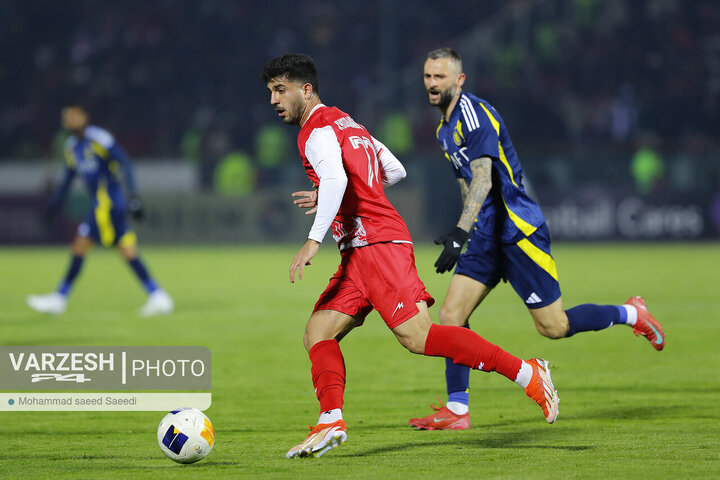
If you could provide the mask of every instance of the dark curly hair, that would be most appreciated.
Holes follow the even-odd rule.
[[[315,63],[311,57],[306,55],[294,53],[289,53],[276,57],[269,61],[263,66],[261,78],[265,85],[274,79],[285,77],[292,80],[311,84],[315,93],[319,93],[318,75]]]

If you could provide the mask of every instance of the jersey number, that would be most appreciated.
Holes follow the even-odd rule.
[[[358,149],[362,147],[368,160],[368,184],[372,189],[374,179],[379,181],[378,172],[379,168],[377,155],[376,156],[372,140],[364,137],[356,136],[351,136],[349,139],[354,149]]]

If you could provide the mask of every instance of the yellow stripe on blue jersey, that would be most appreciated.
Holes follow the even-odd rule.
[[[494,117],[482,103],[478,104],[482,107],[489,119],[498,136],[500,135],[500,132],[499,123]]]
[[[514,178],[511,167],[510,166],[506,156],[504,150],[500,144],[498,145],[500,158],[501,161],[508,171],[509,176],[511,181],[516,187],[518,186]]]
[[[537,227],[532,225],[524,220],[509,208],[503,195],[503,202],[508,214],[513,222],[524,235],[529,236],[536,231]],[[511,166],[510,166],[500,141],[499,140],[498,145],[500,159],[507,171],[512,184],[516,187],[519,187],[515,181]],[[499,137],[499,123],[484,105],[481,102],[480,105],[485,112]]]
[[[99,143],[95,141],[91,140],[89,144],[93,152],[97,154],[100,157],[104,159],[108,157],[109,155],[109,151]]]
[[[105,184],[98,185],[97,196],[97,205],[95,209],[95,217],[98,228],[100,238],[102,245],[108,247],[113,245],[115,238],[115,230],[112,221],[111,215],[112,201],[109,195]]]
[[[512,221],[525,236],[529,236],[537,230],[537,228],[524,220],[511,210],[508,206],[503,196],[503,202],[508,213]]]
[[[526,238],[524,238],[517,242],[518,247],[524,252],[538,265],[549,274],[558,282],[558,275],[555,262],[551,255],[541,250]]]
[[[506,168],[508,172],[509,177],[512,183],[517,187],[517,183],[515,181],[511,166],[510,166],[503,149],[500,141],[498,141],[498,144],[500,159],[503,164]],[[498,136],[500,135],[499,123],[484,105],[481,102],[480,105],[483,109],[491,122]]]
[[[71,147],[66,147],[64,150],[64,155],[66,163],[68,168],[73,169],[76,167],[77,163],[73,148]]]
[[[456,130],[457,130],[460,136],[464,141],[465,139],[465,137],[462,132],[462,124],[460,120],[458,119],[456,126]]]

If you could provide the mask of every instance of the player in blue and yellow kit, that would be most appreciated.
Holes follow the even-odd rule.
[[[64,177],[60,188],[55,192],[45,213],[45,218],[49,219],[58,211],[76,175],[82,176],[91,198],[91,208],[85,220],[79,225],[76,236],[71,246],[72,259],[65,276],[55,292],[45,295],[31,295],[26,299],[29,306],[38,312],[59,314],[65,311],[68,294],[82,267],[85,255],[96,242],[106,247],[115,246],[141,282],[149,297],[139,313],[145,316],[170,313],[173,309],[173,300],[152,278],[138,254],[136,236],[128,227],[126,209],[138,220],[143,216],[142,204],[136,194],[133,171],[129,158],[110,133],[103,129],[89,124],[88,113],[80,106],[69,106],[62,110],[62,125],[70,134],[65,145],[65,162]],[[127,203],[120,179],[124,178],[129,195]]]
[[[437,137],[458,181],[463,201],[463,209],[454,231],[435,242],[443,245],[443,250],[435,264],[437,273],[449,271],[457,263],[445,300],[440,310],[441,324],[469,327],[468,320],[474,310],[501,279],[507,280],[526,304],[539,332],[550,339],[568,337],[580,332],[604,329],[616,324],[631,325],[635,334],[645,336],[656,350],[663,350],[665,342],[662,326],[649,314],[642,297],[632,297],[623,305],[580,305],[567,310],[563,309],[555,262],[550,252],[550,235],[540,208],[524,191],[522,169],[502,118],[488,102],[462,90],[465,79],[459,55],[450,48],[442,48],[429,53],[424,66],[424,81],[430,104],[439,108],[443,116],[437,130]],[[421,429],[465,429],[470,427],[468,403],[469,370],[448,360],[446,367],[448,402],[446,406],[434,407],[436,411],[427,417],[409,420],[411,425]],[[462,253],[463,246],[467,241],[467,249]]]

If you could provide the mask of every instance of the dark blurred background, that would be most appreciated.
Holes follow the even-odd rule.
[[[421,70],[427,51],[449,45],[463,55],[467,90],[490,101],[504,118],[525,170],[528,187],[543,207],[555,238],[572,240],[653,239],[717,239],[720,231],[720,4],[715,0],[538,0],[534,1],[460,0],[439,3],[422,0],[266,1],[42,1],[0,2],[0,243],[64,242],[85,211],[86,202],[79,184],[62,217],[53,226],[42,225],[37,214],[60,174],[63,133],[58,127],[61,106],[79,102],[91,112],[93,122],[111,131],[134,159],[140,188],[149,210],[148,222],[138,227],[144,240],[163,242],[289,241],[303,234],[308,222],[291,209],[288,193],[308,186],[294,147],[297,130],[279,123],[258,75],[265,60],[289,51],[311,54],[318,63],[322,101],[347,111],[394,151],[408,169],[408,179],[389,192],[417,238],[427,239],[453,225],[459,212],[459,194],[434,135],[440,113],[426,103]]]

